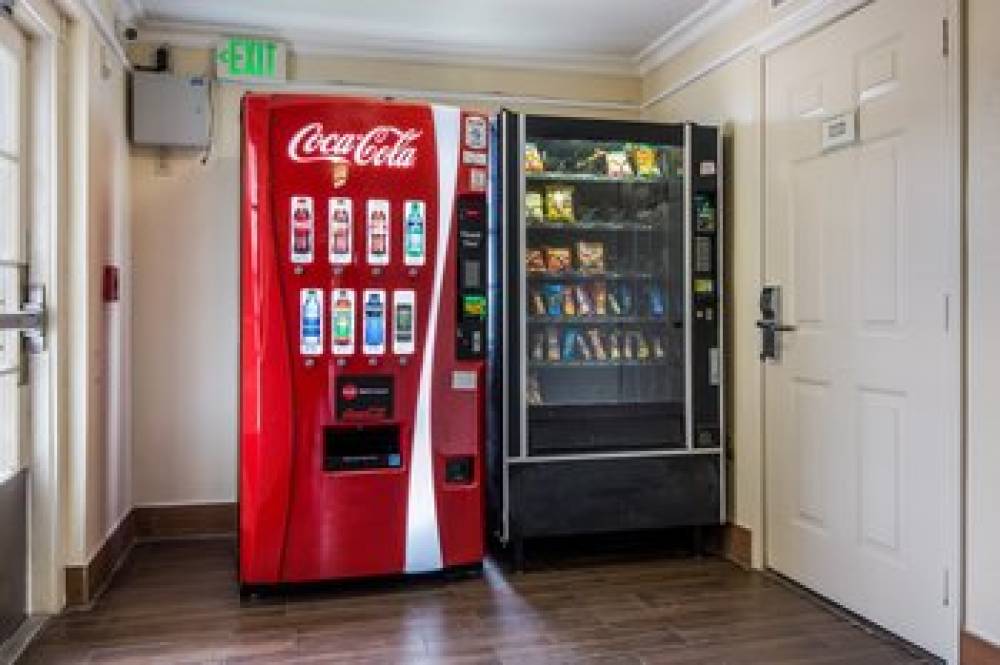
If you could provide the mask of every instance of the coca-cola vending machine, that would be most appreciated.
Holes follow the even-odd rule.
[[[249,94],[243,98],[239,507],[240,581],[243,586],[420,572],[481,563],[483,552],[483,477],[488,125],[484,115],[444,106],[321,96]]]

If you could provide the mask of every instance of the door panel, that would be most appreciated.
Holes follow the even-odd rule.
[[[0,535],[0,642],[13,633],[24,618],[26,605],[27,563],[26,525],[27,521],[26,476],[28,421],[28,391],[20,335],[17,331],[0,329]],[[8,19],[0,17],[0,314],[20,310],[26,273],[26,227],[24,218],[26,118],[26,54],[24,38]]]
[[[948,329],[946,300],[955,288],[950,250],[958,247],[948,225],[946,159],[948,68],[941,46],[945,1],[880,0],[825,29],[766,57],[766,283],[783,287],[783,322],[796,328],[782,334],[782,355],[765,369],[767,520],[767,565],[942,657],[953,654],[957,619],[946,586],[957,542],[949,461],[958,449],[953,395],[957,395],[957,335]],[[823,150],[823,121],[856,112],[857,140],[837,149]]]

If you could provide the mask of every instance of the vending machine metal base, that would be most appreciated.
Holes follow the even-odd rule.
[[[489,423],[490,529],[499,542],[520,553],[525,538],[717,525],[725,521],[725,429],[723,405],[723,294],[722,155],[718,128],[687,124],[664,124],[557,118],[503,112],[495,122],[494,252],[498,268],[491,290],[491,345],[490,380],[494,393]]]

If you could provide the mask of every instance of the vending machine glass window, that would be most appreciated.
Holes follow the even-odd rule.
[[[683,146],[662,143],[554,138],[528,134],[524,144],[524,219],[527,370],[527,447],[531,455],[678,448],[685,448],[685,254],[683,224]]]

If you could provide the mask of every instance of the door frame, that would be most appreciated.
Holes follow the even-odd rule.
[[[964,526],[965,458],[966,445],[964,422],[965,407],[965,331],[966,327],[965,252],[965,212],[963,202],[965,171],[963,159],[964,116],[963,71],[965,56],[963,23],[964,15],[964,0],[943,0],[947,24],[943,29],[948,51],[946,62],[946,101],[945,153],[942,159],[949,175],[945,184],[946,207],[950,241],[946,251],[949,258],[948,283],[949,359],[945,382],[954,389],[944,391],[949,433],[947,465],[943,471],[949,519],[945,562],[948,572],[943,582],[952,616],[954,641],[947,657],[949,663],[959,663],[959,645],[965,607],[964,570],[965,530]],[[760,126],[761,166],[761,284],[766,273],[767,191],[768,156],[766,150],[768,132],[767,59],[781,50],[829,28],[851,15],[881,0],[820,0],[817,5],[833,6],[827,16],[788,28],[760,46],[761,87],[760,92],[761,118]],[[762,459],[760,471],[760,495],[761,535],[764,569],[771,569],[768,547],[767,472],[768,435],[766,400],[761,400],[761,423]],[[766,392],[766,373],[761,365],[761,387]]]
[[[27,222],[31,240],[28,247],[29,281],[44,285],[48,311],[45,350],[28,358],[31,375],[29,392],[30,434],[25,464],[28,468],[28,512],[27,631],[35,632],[40,624],[37,617],[56,613],[62,609],[65,597],[63,544],[64,460],[67,420],[66,414],[65,363],[66,316],[61,305],[65,284],[66,229],[67,190],[64,123],[66,86],[63,39],[65,20],[50,0],[17,0],[11,18],[28,39],[28,115],[30,127],[26,152],[30,167]]]

